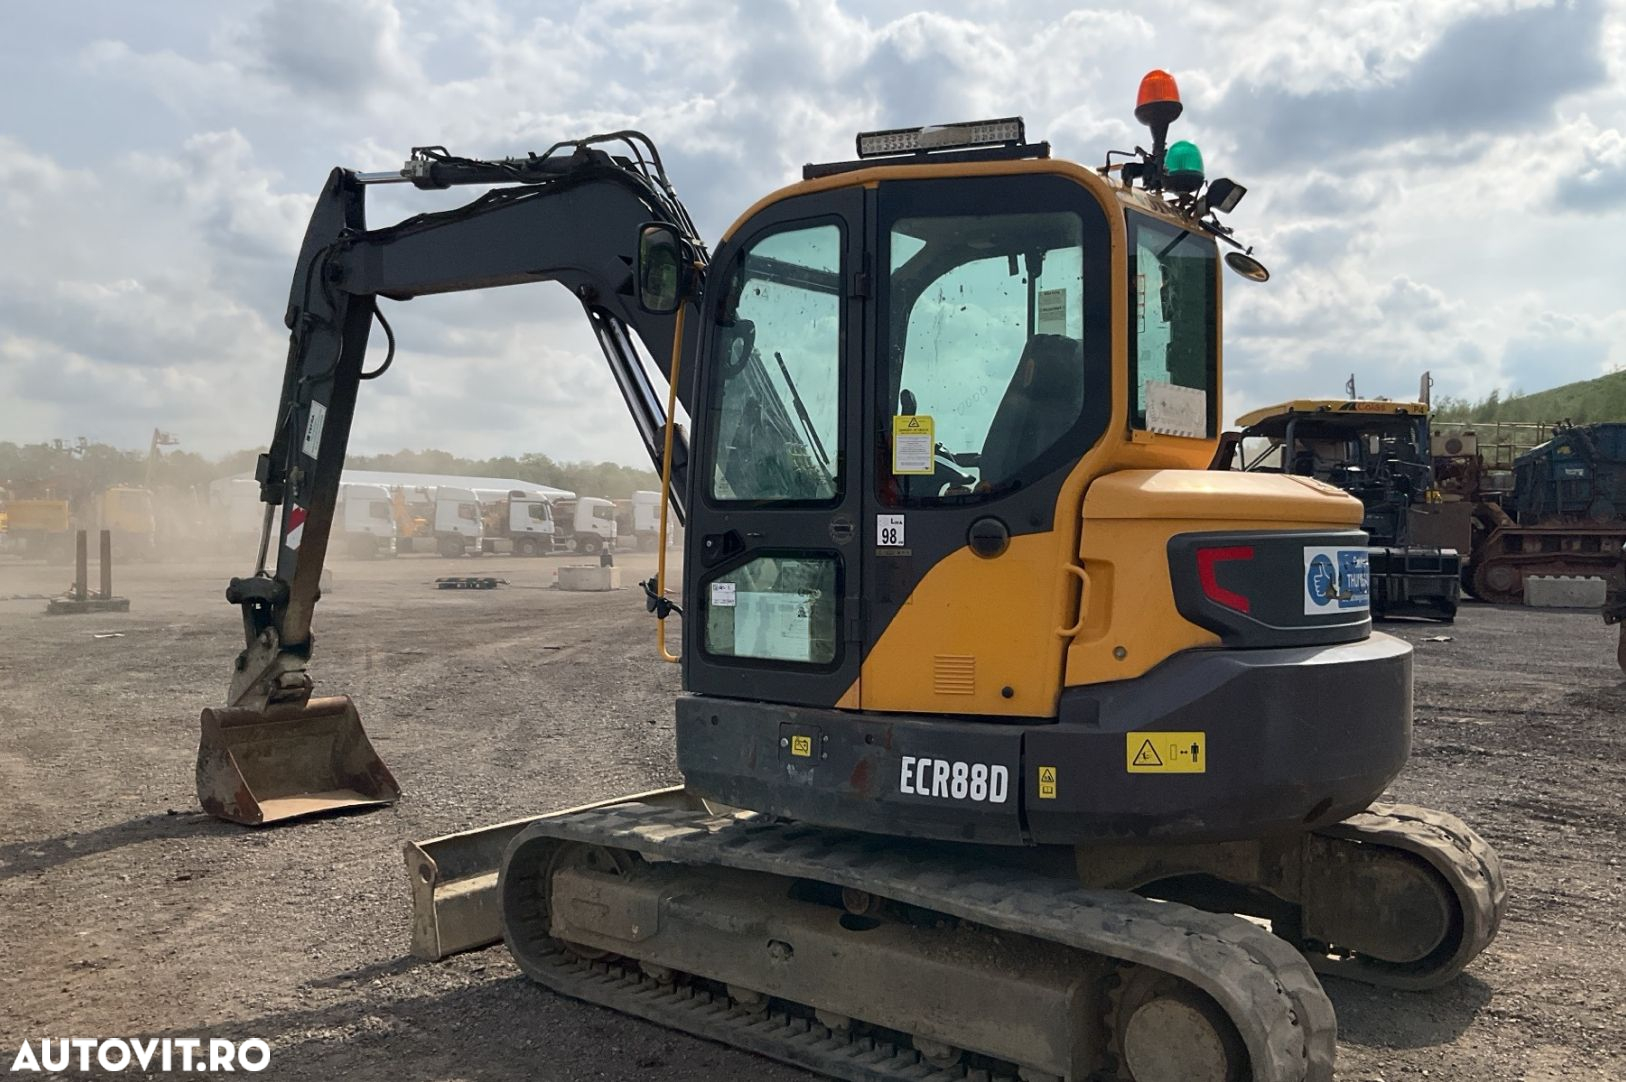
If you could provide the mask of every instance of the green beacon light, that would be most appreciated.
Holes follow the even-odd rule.
[[[1165,185],[1171,191],[1182,193],[1192,193],[1200,188],[1205,178],[1201,153],[1195,144],[1182,140],[1174,143],[1168,147],[1164,163]]]

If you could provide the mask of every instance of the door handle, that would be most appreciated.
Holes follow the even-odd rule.
[[[721,533],[702,535],[700,542],[700,558],[703,566],[710,567],[744,552],[745,546],[744,541],[738,531],[732,529]]]
[[[1089,580],[1085,569],[1075,564],[1066,564],[1063,568],[1065,572],[1078,578],[1081,586],[1081,592],[1077,622],[1071,628],[1059,627],[1054,630],[1057,636],[1066,639],[1074,638],[1082,632],[1087,617],[1088,589]]]

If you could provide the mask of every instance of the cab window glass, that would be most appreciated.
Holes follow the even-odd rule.
[[[838,569],[834,555],[761,555],[712,579],[705,592],[705,651],[715,656],[817,664],[831,663],[837,655]]]
[[[841,474],[838,434],[841,348],[841,289],[842,233],[834,223],[783,230],[756,241],[734,262],[725,283],[711,365],[717,377],[713,385],[713,453],[709,492],[713,501],[830,502],[839,497]]]
[[[1217,367],[1217,320],[1216,245],[1211,239],[1130,211],[1128,217],[1130,305],[1130,381],[1133,425],[1138,428],[1200,438],[1215,435]]]
[[[883,500],[894,503],[976,502],[1013,489],[1044,472],[1046,453],[1057,447],[1079,422],[1087,395],[1105,393],[1107,373],[1088,379],[1083,349],[1084,275],[1083,221],[1075,212],[1050,212],[898,218],[889,232],[889,356],[897,398],[881,409],[889,456],[881,468]]]

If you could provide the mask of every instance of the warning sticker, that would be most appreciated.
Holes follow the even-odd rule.
[[[1304,551],[1305,584],[1304,589],[1304,611],[1307,616],[1346,610],[1366,610],[1370,608],[1370,572],[1368,551],[1364,548],[1349,548],[1322,546],[1305,546]]]
[[[1205,773],[1207,764],[1205,732],[1130,732],[1126,734],[1126,768],[1129,773]]]
[[[1043,334],[1066,335],[1068,306],[1066,288],[1039,290],[1037,298],[1036,311],[1037,332]]]
[[[790,750],[792,755],[800,757],[812,757],[812,740],[810,735],[795,735],[790,738]]]
[[[301,544],[304,525],[307,517],[307,510],[296,503],[291,505],[286,522],[286,532],[284,544],[290,550],[297,551]]]
[[[716,607],[735,607],[737,602],[737,583],[733,582],[720,581],[711,583],[710,592],[710,604]]]
[[[1156,433],[1202,439],[1208,432],[1208,394],[1202,388],[1190,388],[1163,381],[1149,379],[1144,382],[1145,426],[1147,430]]]
[[[1039,766],[1038,771],[1038,799],[1057,799],[1057,780],[1058,772],[1055,766]]]
[[[893,417],[893,443],[892,472],[896,475],[931,475],[934,471],[934,426],[932,417],[927,415],[898,415]]]

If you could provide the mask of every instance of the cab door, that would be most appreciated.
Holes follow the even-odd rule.
[[[743,225],[718,253],[708,277],[700,350],[684,582],[684,676],[687,689],[703,694],[826,707],[855,697],[861,658],[861,563],[857,528],[864,486],[854,467],[863,460],[859,439],[862,404],[864,203],[857,190],[795,197],[772,205]]]
[[[1082,489],[1065,485],[1075,465],[1105,435],[1112,409],[1111,235],[1105,208],[1092,190],[1066,175],[1031,174],[883,182],[877,191],[877,280],[873,333],[877,358],[868,401],[871,433],[864,545],[869,586],[861,705],[864,710],[1037,718],[1054,716],[1061,683],[1063,640],[1056,632],[1076,617],[1080,583],[1069,570],[1077,554]]]

